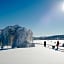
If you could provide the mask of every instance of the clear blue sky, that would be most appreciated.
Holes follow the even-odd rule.
[[[63,5],[59,3],[63,3],[63,0],[0,0],[0,28],[3,28],[9,25],[13,25],[17,24],[21,26],[25,27],[32,30],[34,34],[34,36],[44,36],[49,35],[60,34],[64,34],[64,11],[63,11],[61,6],[59,5]]]

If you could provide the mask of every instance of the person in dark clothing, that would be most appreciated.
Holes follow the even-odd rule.
[[[58,40],[56,45],[57,47],[57,51],[59,46],[59,41]]]
[[[44,41],[44,47],[46,47],[46,41]]]

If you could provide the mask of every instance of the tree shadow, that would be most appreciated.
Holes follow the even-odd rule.
[[[0,49],[0,51],[7,50],[13,49],[11,48],[3,48],[5,49]]]

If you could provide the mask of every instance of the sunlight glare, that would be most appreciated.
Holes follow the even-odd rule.
[[[61,6],[62,11],[64,12],[64,1]]]

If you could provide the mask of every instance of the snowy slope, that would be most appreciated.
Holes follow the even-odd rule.
[[[45,48],[41,45],[36,47],[30,48],[25,48],[13,49],[0,51],[0,64],[64,64],[64,53],[59,51],[57,51],[47,48]]]

